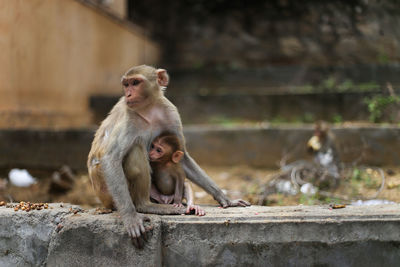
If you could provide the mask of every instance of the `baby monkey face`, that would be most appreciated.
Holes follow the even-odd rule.
[[[149,157],[151,162],[157,161],[171,156],[172,149],[171,146],[168,145],[160,140],[155,140],[151,145],[151,147],[149,153]]]

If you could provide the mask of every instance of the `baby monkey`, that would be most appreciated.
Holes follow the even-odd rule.
[[[152,142],[149,154],[150,163],[152,171],[152,180],[150,192],[150,197],[153,202],[164,204],[172,204],[177,207],[183,207],[182,200],[185,197],[188,211],[192,211],[197,215],[201,216],[205,215],[205,211],[194,203],[193,191],[189,183],[185,181],[185,175],[179,160],[184,156],[183,147],[177,136],[169,132],[163,132]]]

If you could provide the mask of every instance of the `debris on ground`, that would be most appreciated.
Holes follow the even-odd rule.
[[[331,203],[330,208],[335,209],[341,209],[346,207],[346,205],[342,204],[332,204]]]
[[[330,132],[328,127],[321,124],[315,127],[314,133],[308,141],[293,148],[309,149],[312,159],[289,161],[295,159],[293,151],[289,151],[283,155],[279,170],[275,169],[256,168],[244,165],[224,166],[212,166],[202,165],[204,170],[231,199],[244,199],[253,204],[264,205],[310,205],[334,203],[347,205],[360,200],[383,198],[391,201],[400,202],[400,168],[396,166],[391,166],[384,171],[379,167],[363,166],[357,163],[361,160],[357,159],[351,163],[344,164],[338,154],[335,144],[336,137]],[[34,203],[59,202],[72,203],[87,208],[101,207],[101,203],[94,192],[91,181],[86,172],[76,174],[68,167],[63,167],[57,170],[40,170],[30,169],[29,172],[38,180],[28,187],[20,187],[0,177],[0,201],[11,203],[28,200]],[[193,188],[196,204],[218,204],[213,197],[193,183]],[[3,175],[7,175],[10,169],[4,169]],[[360,151],[360,159],[364,151]]]
[[[28,212],[32,210],[37,210],[48,209],[49,207],[48,203],[34,203],[21,201],[20,203],[14,206],[13,205],[14,211],[19,211],[19,210]]]
[[[49,193],[55,195],[64,194],[73,188],[76,177],[69,166],[63,165],[60,169],[60,170],[54,172],[52,175],[51,181],[49,189]]]
[[[36,183],[36,178],[32,177],[26,169],[12,169],[9,173],[9,179],[12,184],[19,187],[28,187]]]
[[[0,179],[0,191],[5,190],[6,190],[8,182],[7,179]]]
[[[328,125],[323,122],[318,122],[315,126],[313,135],[305,145],[307,149],[312,155],[314,161],[298,160],[286,165],[286,156],[284,156],[281,162],[281,170],[273,177],[271,181],[264,185],[257,204],[262,205],[268,202],[268,198],[272,195],[278,193],[282,193],[286,195],[296,195],[300,193],[307,198],[331,198],[340,199],[348,201],[352,199],[362,198],[363,199],[376,199],[384,188],[385,180],[385,174],[381,168],[373,167],[361,166],[356,163],[361,159],[357,159],[350,165],[346,166],[340,159],[336,145],[336,138],[330,130]],[[400,182],[389,185],[394,188],[400,183]],[[392,169],[390,173],[395,173]]]
[[[300,189],[300,192],[306,195],[310,195],[310,196],[314,195],[318,192],[318,188],[314,186],[310,183],[306,183],[302,185]]]
[[[281,180],[277,180],[275,185],[274,183],[274,185],[277,191],[277,192],[286,194],[291,195],[295,195],[298,193],[298,189],[289,181]]]
[[[375,205],[392,204],[396,204],[395,202],[387,200],[377,199],[372,199],[370,200],[358,200],[354,202],[351,203],[351,205],[356,206],[362,206]]]

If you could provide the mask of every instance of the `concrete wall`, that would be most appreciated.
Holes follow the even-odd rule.
[[[400,259],[400,205],[364,206],[348,206],[343,209],[330,209],[326,206],[259,207],[219,209],[215,207],[205,207],[207,213],[205,217],[191,216],[165,216],[149,215],[153,229],[144,248],[140,250],[134,247],[117,213],[102,215],[73,206],[71,211],[69,205],[51,204],[48,210],[26,212],[22,211],[15,212],[12,208],[0,207],[0,266],[7,266],[150,266],[341,266],[383,266],[387,267],[398,266]],[[79,211],[76,215],[73,211]]]
[[[242,69],[266,67],[273,65],[292,65],[296,64],[312,66],[326,65],[383,64],[400,62],[400,2],[393,0],[381,0],[323,1],[307,0],[303,1],[285,0],[273,0],[233,1],[229,0],[209,1],[193,1],[191,5],[185,0],[168,1],[158,0],[137,1],[131,0],[132,8],[129,12],[134,22],[144,26],[162,44],[163,60],[170,68],[189,69]]]
[[[0,95],[0,127],[53,126],[79,126],[89,122],[90,116],[87,103],[89,94],[119,94],[121,90],[119,84],[120,75],[131,66],[144,63],[153,64],[158,61],[159,53],[158,46],[146,37],[142,30],[113,16],[84,0],[64,0],[60,1],[46,0],[14,1],[0,0]]]
[[[257,167],[278,167],[279,162],[286,154],[288,163],[299,159],[306,159],[311,155],[308,155],[305,147],[308,140],[313,134],[313,126],[270,126],[266,125],[257,127],[222,128],[192,127],[186,127],[185,134],[187,140],[188,150],[200,164],[227,165],[246,164]],[[351,163],[360,158],[360,163],[374,166],[395,165],[400,164],[400,128],[395,126],[369,126],[365,127],[354,126],[331,128],[336,137],[337,146],[342,162]]]
[[[295,127],[291,126],[271,127],[267,126],[226,128],[218,127],[203,127],[199,126],[185,127],[184,132],[186,138],[188,150],[192,156],[200,165],[204,164],[218,166],[247,165],[257,167],[264,167],[277,168],[279,162],[284,155],[290,155],[287,162],[310,157],[306,153],[305,144],[312,135],[314,129],[310,126]],[[51,131],[29,130],[0,130],[0,169],[20,167],[36,169],[56,169],[65,164],[76,170],[86,171],[86,162],[95,129],[76,129],[74,130]],[[338,149],[342,160],[347,163],[353,162],[362,155],[361,163],[374,166],[379,165],[400,165],[400,128],[388,126],[382,127],[354,127],[333,128],[338,142]]]

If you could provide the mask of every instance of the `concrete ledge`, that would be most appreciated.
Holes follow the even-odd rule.
[[[259,207],[221,209],[214,207],[206,207],[207,215],[203,217],[189,216],[161,216],[151,215],[153,230],[150,239],[143,250],[134,249],[117,214],[96,215],[91,211],[85,211],[75,214],[69,210],[69,205],[61,209],[58,204],[52,204],[53,209],[27,212],[20,211],[16,212],[10,208],[0,207],[0,266],[241,266],[245,265],[258,266],[397,266],[400,261],[400,205],[364,206],[349,206],[343,209],[332,210],[325,206]]]

